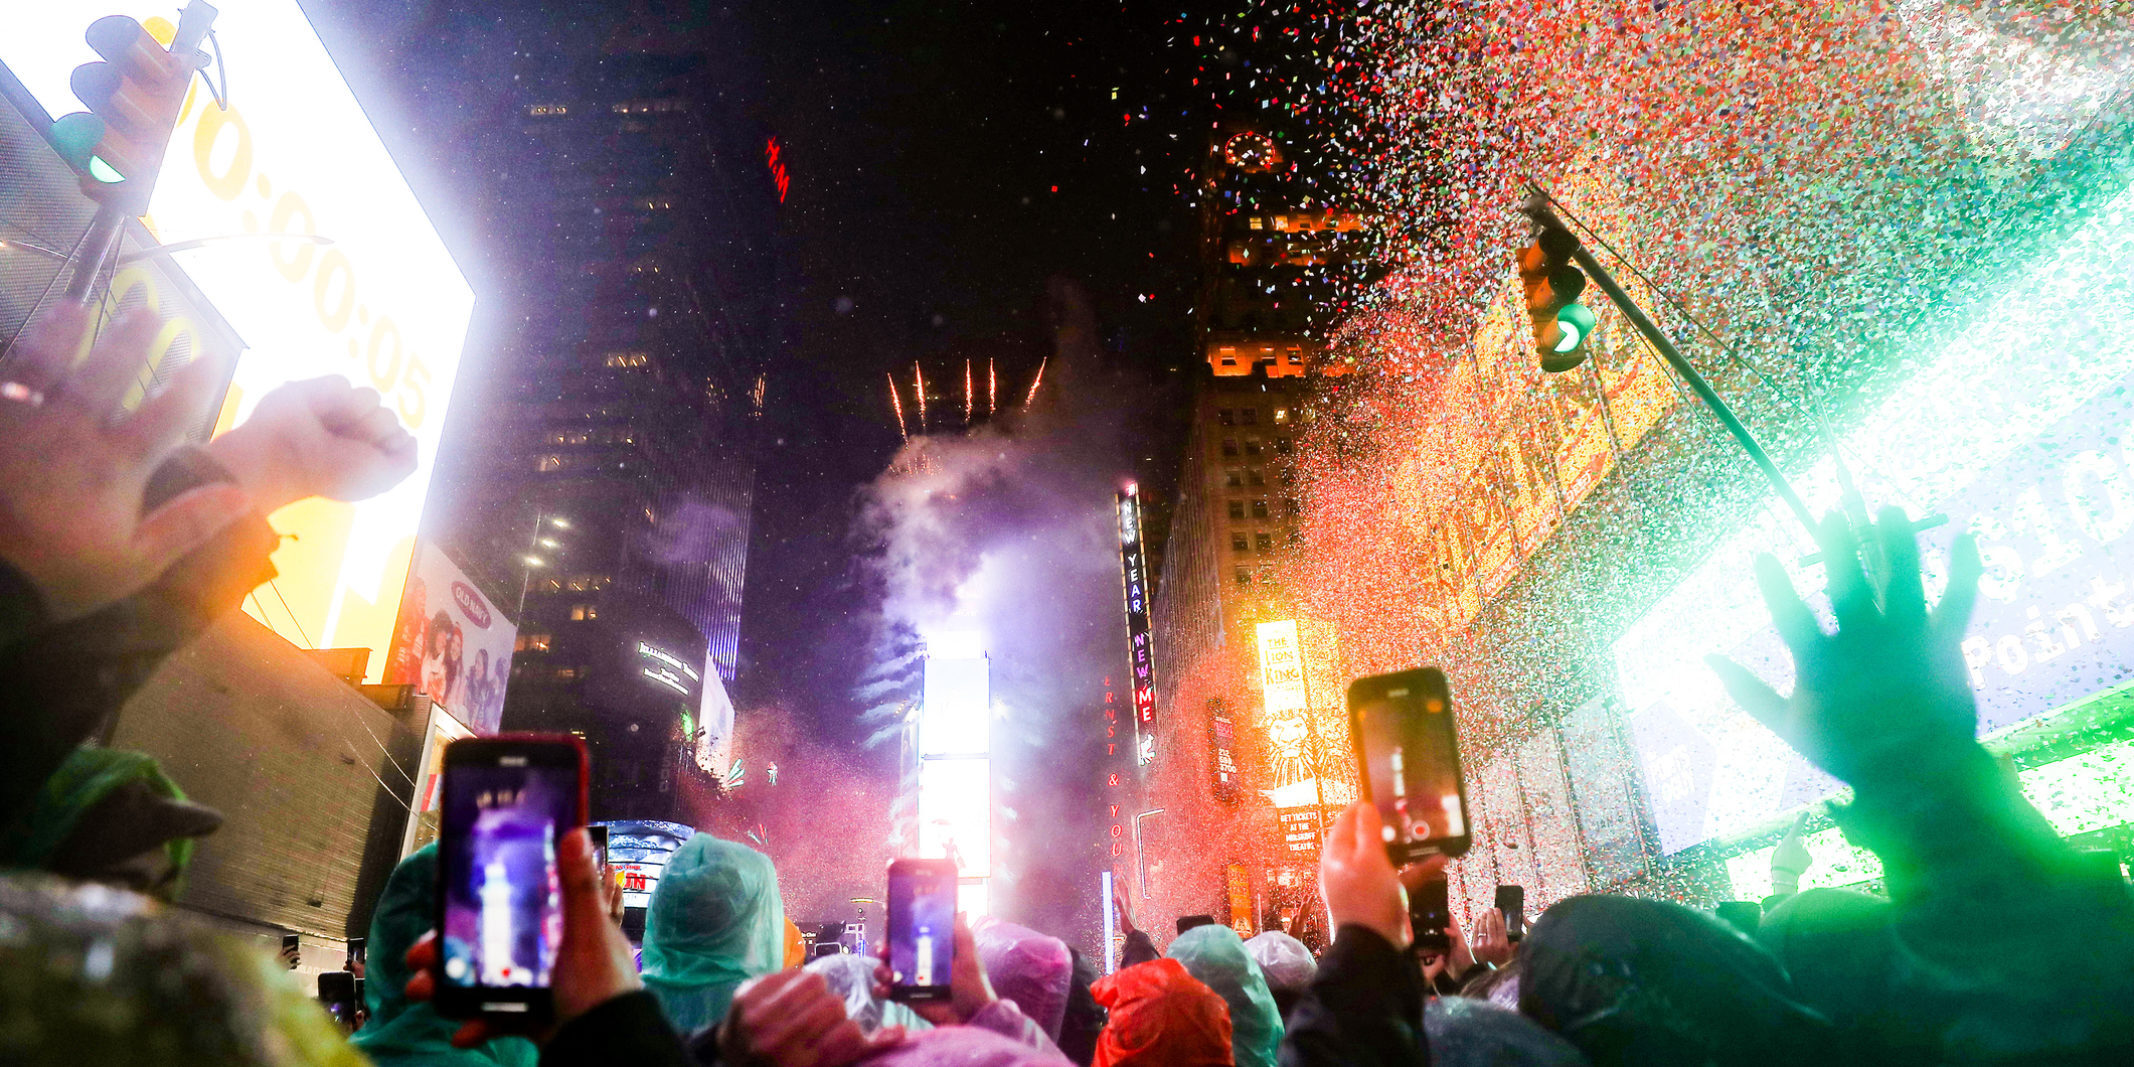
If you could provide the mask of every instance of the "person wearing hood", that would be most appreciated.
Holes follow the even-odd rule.
[[[1510,1008],[1470,997],[1431,997],[1424,1010],[1425,1035],[1435,1067],[1585,1067],[1589,1063],[1577,1047]]]
[[[1124,968],[1097,981],[1091,989],[1095,1001],[1109,1012],[1109,1018],[1098,1038],[1094,1067],[1233,1067],[1234,1059],[1230,1009],[1223,997],[1194,977],[1178,959],[1164,958]]]
[[[1100,976],[1095,963],[1069,946],[1073,965],[1068,997],[1064,1012],[1059,1047],[1068,1058],[1083,1067],[1088,1067],[1093,1061],[1098,1038],[1106,1022],[1105,1010],[1096,1003],[1090,989]]]
[[[1283,1033],[1282,1019],[1258,965],[1250,956],[1236,931],[1223,925],[1203,925],[1187,931],[1172,942],[1166,956],[1179,961],[1197,979],[1219,994],[1229,1007],[1236,1067],[1274,1067]]]
[[[642,956],[642,979],[676,1028],[686,1036],[716,1025],[724,1018],[736,990],[746,980],[780,970],[785,954],[783,909],[775,871],[768,857],[746,846],[699,832],[674,852],[648,904]]]
[[[167,903],[179,896],[197,839],[212,833],[223,822],[220,813],[188,801],[179,785],[164,773],[154,758],[135,752],[86,747],[76,749],[44,783],[26,817],[0,835],[0,866],[36,870],[145,893]]]
[[[989,983],[1000,998],[1012,1001],[1057,1044],[1073,977],[1073,959],[1065,942],[1019,925],[988,917],[980,920],[973,929],[973,937]]]
[[[886,1027],[901,1027],[907,1034],[932,1029],[931,1024],[917,1015],[905,1004],[877,996],[874,985],[875,965],[871,957],[847,953],[837,953],[823,956],[807,963],[803,969],[824,979],[831,993],[842,999],[848,1017],[859,1026],[862,1033],[870,1036]]]
[[[1285,1019],[1298,998],[1309,986],[1317,971],[1317,962],[1304,944],[1289,934],[1279,930],[1267,930],[1244,942],[1246,951],[1258,965],[1281,1018]]]
[[[431,1004],[410,999],[404,991],[412,974],[405,960],[407,952],[433,925],[436,913],[438,860],[436,844],[428,845],[407,856],[393,871],[374,912],[368,935],[369,961],[364,993],[370,1021],[352,1037],[352,1043],[379,1067],[535,1067],[539,1050],[525,1037],[497,1036],[471,1049],[454,1048],[450,1040],[463,1023],[439,1016]]]

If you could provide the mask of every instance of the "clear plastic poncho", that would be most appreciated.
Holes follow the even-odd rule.
[[[775,871],[768,857],[746,846],[699,832],[674,852],[649,901],[642,953],[642,978],[676,1028],[687,1036],[722,1021],[738,986],[748,979],[779,970],[784,958],[784,913]]]

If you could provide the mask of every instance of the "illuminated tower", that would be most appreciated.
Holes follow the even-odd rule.
[[[483,882],[479,890],[480,906],[479,935],[481,947],[481,972],[483,985],[518,985],[531,976],[514,975],[514,945],[516,934],[513,924],[514,911],[508,874],[501,857],[492,857],[483,872]]]
[[[988,912],[991,836],[989,663],[977,633],[951,632],[930,636],[924,671],[923,704],[918,733],[918,784],[919,856],[954,859],[959,870],[959,908],[974,918]]]

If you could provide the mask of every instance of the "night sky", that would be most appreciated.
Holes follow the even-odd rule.
[[[784,143],[791,183],[780,222],[785,324],[769,375],[770,440],[759,475],[736,699],[746,743],[754,710],[758,736],[815,755],[828,772],[873,781],[852,795],[857,808],[878,809],[894,766],[894,746],[861,753],[856,684],[866,667],[873,603],[854,523],[859,488],[881,473],[899,444],[885,373],[908,384],[914,359],[935,373],[996,359],[1003,398],[1020,393],[1053,343],[1044,305],[1048,280],[1078,283],[1094,308],[1114,388],[1182,401],[1191,378],[1190,309],[1197,258],[1193,211],[1178,185],[1206,142],[1208,120],[1185,100],[1197,54],[1186,26],[1205,19],[1183,7],[780,0],[740,5],[441,0],[308,0],[304,3],[477,289],[506,265],[488,261],[474,203],[483,163],[470,132],[521,98],[513,81],[539,77],[545,56],[592,52],[621,33],[687,34],[731,70],[745,107]],[[1183,427],[1155,419],[1131,445],[1140,469],[1115,473],[1162,485]],[[456,404],[480,403],[507,368],[475,366],[484,352],[476,336]],[[805,831],[805,822],[780,830],[781,812],[747,811],[774,838]]]

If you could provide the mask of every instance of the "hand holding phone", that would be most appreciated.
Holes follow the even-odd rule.
[[[1441,953],[1450,952],[1452,919],[1449,903],[1449,886],[1444,880],[1433,880],[1423,884],[1419,890],[1409,898],[1409,914],[1415,947],[1420,951]]]
[[[951,997],[951,979],[957,956],[957,868],[952,860],[898,859],[889,866],[888,933],[891,999],[909,1003],[946,1000]]]
[[[1524,888],[1518,885],[1498,885],[1493,905],[1502,915],[1508,941],[1514,943],[1523,939],[1525,931],[1524,898]]]
[[[443,1017],[517,1019],[537,1025],[555,1012],[552,974],[563,938],[564,910],[557,863],[559,839],[584,825],[588,765],[582,741],[570,735],[507,735],[455,741],[445,749],[439,848],[439,957],[436,979],[436,1008]]]
[[[1432,667],[1357,679],[1347,690],[1352,732],[1362,788],[1379,812],[1384,846],[1395,867],[1433,856],[1460,856],[1468,850],[1471,840],[1458,754],[1456,729],[1445,675]]]

